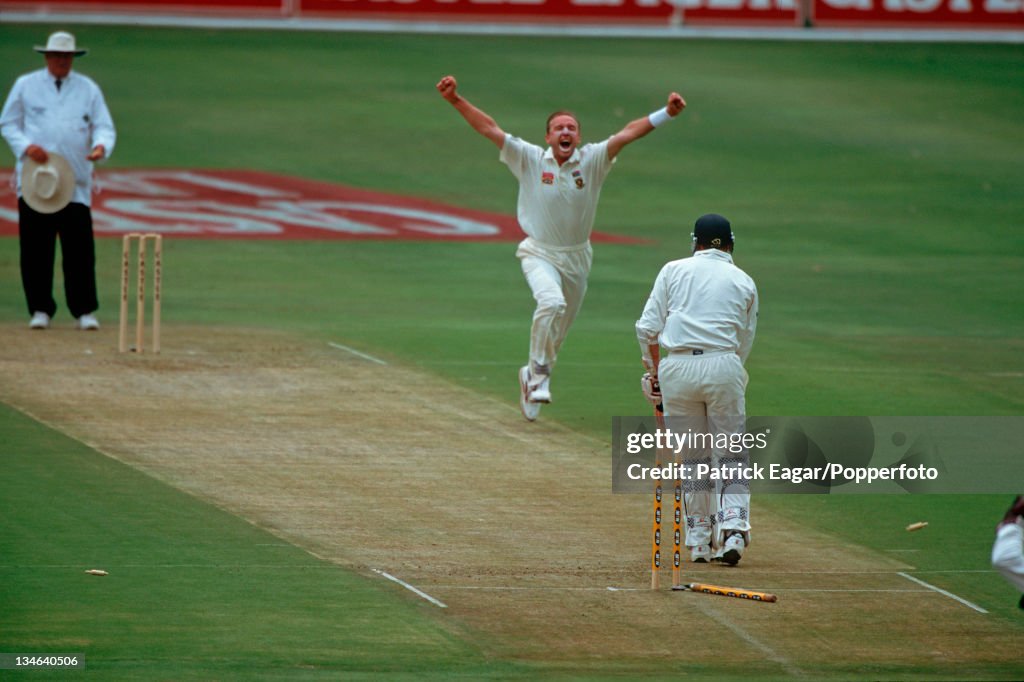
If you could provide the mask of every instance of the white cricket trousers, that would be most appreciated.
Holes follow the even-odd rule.
[[[587,281],[593,258],[592,249],[589,242],[575,247],[552,247],[527,238],[519,244],[516,254],[520,259],[523,272],[536,302],[531,328],[529,353],[532,373],[544,375],[549,375],[557,359],[558,352],[568,333],[570,327],[581,307],[587,288]]]
[[[739,357],[734,352],[720,351],[694,355],[688,352],[670,352],[659,364],[658,372],[666,417],[679,417],[677,428],[687,427],[698,433],[743,433],[745,426],[745,393],[748,375]],[[718,480],[684,481],[684,499],[686,519],[686,546],[707,545],[717,548],[722,545],[724,532],[730,530],[742,531],[749,545],[750,517],[749,480]],[[684,455],[684,464],[708,463],[714,468],[749,464],[749,455],[745,450],[740,453],[717,447],[710,450],[694,450]]]

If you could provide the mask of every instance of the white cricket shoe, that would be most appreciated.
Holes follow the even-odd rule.
[[[539,415],[540,407],[540,403],[531,402],[530,398],[529,377],[530,379],[529,366],[522,366],[519,371],[520,395],[520,404],[521,410],[525,418],[529,421],[535,421]]]
[[[690,557],[691,563],[708,563],[711,557],[711,546],[704,544],[689,547],[690,551]]]
[[[89,330],[91,331],[98,330],[100,326],[96,317],[91,314],[84,314],[78,318],[77,328],[81,330]]]
[[[549,385],[550,381],[550,376],[544,376],[543,379],[539,385],[530,392],[530,401],[536,403],[542,403],[546,404],[551,402],[551,394]]]
[[[33,315],[30,321],[30,329],[45,329],[49,328],[51,319],[49,315],[44,312],[36,311]]]
[[[722,562],[734,567],[739,562],[745,548],[745,541],[741,532],[732,530],[725,540],[724,544],[714,555],[713,560]]]

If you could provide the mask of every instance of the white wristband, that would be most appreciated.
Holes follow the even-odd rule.
[[[667,106],[649,114],[648,119],[652,126],[656,128],[665,123],[671,120],[671,116],[668,112]]]

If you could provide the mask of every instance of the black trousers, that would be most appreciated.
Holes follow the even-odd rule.
[[[73,202],[53,215],[36,212],[19,197],[19,224],[21,276],[29,314],[39,311],[53,317],[57,309],[57,304],[53,296],[53,287],[56,241],[60,238],[66,303],[70,313],[76,318],[98,309],[98,303],[95,270],[95,249],[91,211],[87,205]]]

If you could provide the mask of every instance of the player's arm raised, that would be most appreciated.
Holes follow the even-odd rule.
[[[457,81],[453,76],[449,75],[442,78],[436,86],[441,96],[453,106],[474,130],[493,142],[499,149],[503,148],[506,134],[492,117],[476,107],[467,100],[457,93]]]
[[[610,138],[607,149],[609,158],[614,159],[624,146],[647,135],[657,127],[680,114],[686,106],[685,100],[678,93],[674,92],[669,95],[666,107],[641,118],[631,121],[621,130]]]

